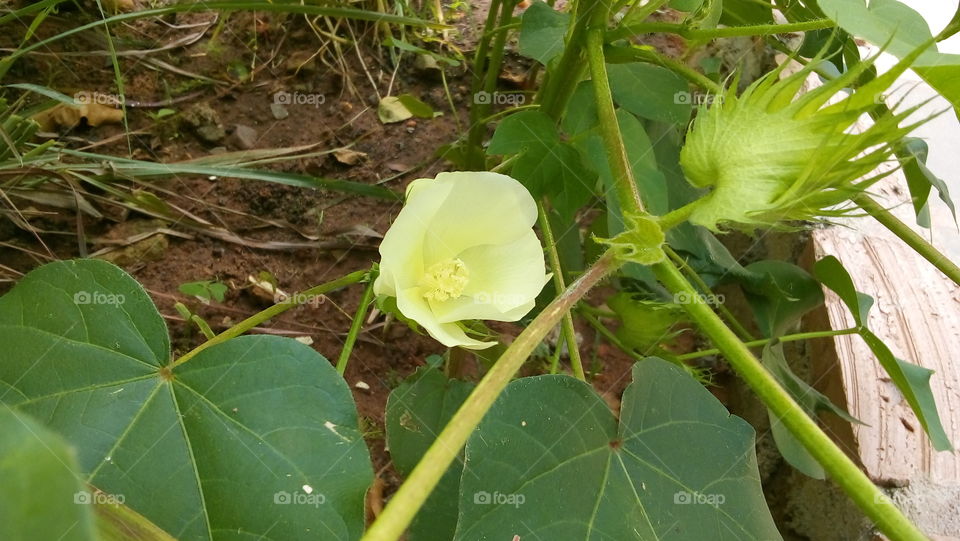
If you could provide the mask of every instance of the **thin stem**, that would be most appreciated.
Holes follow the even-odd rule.
[[[316,297],[361,281],[368,275],[369,270],[359,270],[333,281],[325,283],[295,294],[285,301],[273,305],[251,316],[236,324],[185,354],[170,365],[171,369],[183,364],[204,350],[208,348],[236,337],[266,321],[294,307],[309,301]]]
[[[663,55],[652,49],[637,47],[611,47],[605,52],[607,63],[623,63],[641,61],[662,66],[674,72],[707,91],[716,94],[720,94],[724,91],[722,86],[688,65]]]
[[[713,293],[711,289],[695,270],[690,267],[686,260],[681,257],[671,248],[668,246],[664,248],[668,255],[675,263],[700,290],[712,298],[717,298]],[[717,309],[727,322],[739,335],[741,339],[748,340],[752,340],[753,336],[739,321],[729,310],[723,303],[717,303]]]
[[[695,289],[672,263],[665,261],[652,267],[658,278],[673,294],[687,294],[692,302],[681,305],[699,327],[717,346],[734,368],[767,407],[789,429],[791,433],[824,468],[832,478],[880,529],[883,533],[899,541],[919,541],[927,539],[885,496],[858,467],[817,425],[766,370],[748,348],[700,298]]]
[[[361,297],[359,305],[355,313],[336,366],[338,373],[342,376],[345,372],[347,365],[355,343],[362,327],[364,319],[373,297],[373,285],[374,281],[371,277],[365,288]]]
[[[541,230],[544,236],[544,242],[547,249],[548,262],[552,275],[552,279],[557,292],[562,291],[566,288],[555,240],[543,202],[538,202],[538,219]],[[583,368],[579,345],[576,340],[576,333],[571,313],[567,312],[563,317],[561,323],[561,331],[569,353],[572,370],[577,378],[585,381],[585,374]]]
[[[726,27],[707,29],[693,28],[683,24],[648,22],[623,25],[609,33],[609,40],[623,39],[634,35],[658,32],[676,34],[691,40],[703,40],[747,36],[773,35],[816,30],[835,27],[836,23],[829,19],[818,19],[814,20],[791,23]]]
[[[455,460],[463,446],[494,402],[530,354],[543,338],[578,301],[597,283],[619,265],[609,250],[577,280],[544,309],[499,358],[447,424],[373,524],[362,537],[362,541],[395,541],[399,539],[451,463]]]
[[[574,4],[572,12],[574,23],[565,40],[566,44],[558,62],[547,71],[542,88],[537,100],[541,105],[543,112],[556,120],[565,109],[568,102],[583,75],[585,68],[582,58],[582,50],[578,45],[582,43],[587,18],[578,15],[584,0],[579,0]]]
[[[853,198],[854,202],[927,260],[957,284],[960,285],[960,268],[921,236],[876,201],[864,193],[862,193]]]
[[[580,316],[602,336],[619,349],[636,360],[641,360],[645,357],[638,353],[632,348],[623,343],[620,339],[595,316],[586,311],[580,311]]]
[[[747,347],[753,347],[762,346],[774,341],[787,342],[798,341],[854,334],[856,334],[861,330],[858,328],[850,328],[838,330],[809,332],[786,335],[776,338],[768,338],[749,341],[744,343]],[[722,353],[719,349],[714,348],[677,355],[674,357],[679,361],[693,359],[712,355],[716,355]]]
[[[587,52],[597,107],[600,129],[612,174],[616,184],[618,198],[624,214],[634,212],[640,214],[645,214],[639,191],[621,135],[606,69],[603,49],[604,31],[606,23],[606,13],[604,2],[600,0],[589,4],[592,11],[593,18],[587,31]]]
[[[487,103],[476,103],[476,96],[479,91],[494,93],[505,51],[505,42],[510,29],[504,28],[494,32],[493,43],[484,51],[485,56],[480,58],[479,49],[474,66],[476,70],[487,60],[481,76],[478,72],[474,85],[473,103],[470,109],[471,117],[471,123],[468,134],[467,150],[467,160],[469,168],[476,169],[482,169],[484,164],[484,153],[481,145],[486,129],[486,124],[481,120],[490,112],[491,104]],[[501,27],[505,27],[511,16],[517,0],[500,0],[499,21]],[[494,6],[491,4],[491,10],[486,23],[490,24]],[[493,28],[485,28],[485,32],[490,32]]]

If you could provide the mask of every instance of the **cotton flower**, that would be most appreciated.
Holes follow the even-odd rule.
[[[467,320],[517,321],[533,308],[536,297],[548,280],[541,243],[532,228],[537,218],[536,203],[527,190],[517,181],[505,175],[489,172],[440,173],[435,179],[417,179],[409,185],[404,206],[380,245],[380,273],[374,284],[374,294],[396,298],[398,312],[420,325],[434,338],[448,347],[459,346],[471,349],[482,349],[496,344],[468,337],[459,322]]]

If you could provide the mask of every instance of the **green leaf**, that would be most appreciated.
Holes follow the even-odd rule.
[[[744,26],[770,24],[774,23],[773,13],[772,10],[773,6],[768,1],[760,2],[753,0],[723,0],[722,5],[722,14],[720,22],[729,26]]]
[[[215,300],[219,302],[223,302],[228,288],[224,283],[213,281],[199,281],[180,284],[177,289],[182,293],[195,296],[207,301],[211,300]]]
[[[911,195],[918,224],[927,228],[931,226],[929,210],[927,203],[931,187],[936,187],[940,198],[948,207],[956,222],[956,210],[953,202],[949,194],[949,189],[945,182],[927,168],[926,163],[928,152],[928,146],[924,140],[910,137],[903,140],[903,148],[896,153],[902,163],[902,167]]]
[[[427,104],[410,94],[403,94],[399,96],[389,96],[382,98],[378,106],[378,116],[381,122],[385,124],[390,123],[395,123],[410,119],[415,116],[421,118],[434,118],[434,110]]]
[[[942,425],[929,382],[933,371],[895,357],[889,348],[874,334],[866,326],[869,311],[873,304],[873,298],[857,291],[849,274],[838,259],[828,255],[814,264],[814,275],[819,281],[836,293],[847,306],[860,329],[859,333],[876,357],[893,382],[905,397],[937,451],[953,450],[952,445]]]
[[[44,86],[27,83],[18,83],[14,84],[4,85],[5,87],[18,89],[33,92],[39,94],[67,105],[74,106],[78,104],[76,99]]]
[[[440,370],[429,365],[421,368],[391,392],[387,402],[385,419],[387,443],[395,467],[402,476],[408,476],[436,437],[472,390],[474,385],[468,382],[447,379]],[[451,465],[412,522],[408,536],[410,541],[442,539],[452,539],[456,527],[458,512],[458,491],[463,464],[462,457]]]
[[[786,261],[765,260],[752,263],[746,267],[751,279],[742,282],[748,300],[753,310],[758,326],[765,337],[779,337],[786,333],[799,322],[802,316],[823,303],[823,294],[819,283],[803,269]]]
[[[927,23],[919,13],[897,0],[871,0],[868,6],[864,0],[819,0],[818,4],[826,16],[833,20],[845,30],[856,36],[866,39],[876,46],[885,47],[887,52],[901,58],[927,43],[932,35]],[[912,69],[955,107],[960,106],[960,55],[941,53],[933,45],[913,63]]]
[[[499,124],[487,149],[487,153],[493,155],[520,153],[511,170],[512,176],[518,180],[537,198],[548,194],[561,216],[569,218],[593,196],[597,176],[584,165],[580,153],[568,143],[562,142],[554,122],[550,117],[539,111],[522,111],[509,116]]]
[[[761,489],[754,448],[754,431],[745,421],[728,413],[717,399],[675,365],[652,357],[633,366],[633,382],[624,393],[619,425],[605,402],[588,384],[570,377],[552,375],[524,378],[511,382],[466,444],[466,466],[461,479],[460,514],[456,540],[507,539],[514,535],[532,539],[567,540],[766,540],[781,539],[768,510]]]
[[[520,54],[546,64],[563,51],[565,36],[569,20],[569,14],[558,12],[545,3],[539,0],[532,3],[526,10],[521,19],[519,42],[519,50]]]
[[[592,82],[588,80],[579,83],[573,93],[564,112],[561,122],[562,129],[569,137],[575,137],[596,127],[599,120]]]
[[[487,153],[491,155],[506,155],[515,154],[525,149],[537,146],[552,146],[560,141],[554,122],[549,116],[538,110],[522,111],[509,115],[500,122],[497,127],[487,149]]]
[[[364,494],[372,479],[371,465],[349,389],[327,360],[295,340],[265,335],[240,337],[204,350],[186,364],[169,369],[170,347],[164,322],[142,287],[120,269],[98,259],[50,263],[28,274],[0,300],[0,342],[9,345],[0,364],[0,401],[35,417],[64,436],[78,451],[79,470],[87,483],[124,498],[125,504],[179,539],[232,539],[266,536],[285,540],[317,535],[326,539],[356,539],[363,530]]]
[[[70,541],[96,541],[91,505],[84,505],[90,494],[79,477],[74,450],[61,438],[26,415],[17,412],[4,405],[0,405],[0,504],[0,539],[7,541],[55,540]]]
[[[635,62],[624,64],[609,64],[607,68],[612,93],[616,102],[628,111],[642,117],[669,123],[684,123],[688,121],[691,113],[691,101],[689,97],[689,87],[687,81],[672,71],[662,67],[644,63]]]
[[[801,406],[808,416],[815,418],[818,411],[829,411],[852,423],[862,424],[859,420],[851,416],[842,408],[834,404],[825,396],[796,375],[791,369],[785,358],[782,343],[771,342],[764,347],[761,358],[763,364],[797,403]],[[825,471],[820,464],[795,437],[783,423],[773,412],[768,410],[771,431],[778,449],[787,462],[806,475],[816,479],[825,479]]]

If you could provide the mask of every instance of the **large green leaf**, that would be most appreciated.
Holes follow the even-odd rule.
[[[474,387],[473,383],[447,379],[437,368],[427,366],[421,368],[390,393],[386,408],[386,434],[391,456],[398,472],[404,476],[408,475]],[[461,458],[450,466],[410,526],[409,541],[448,539],[453,538],[458,516],[458,490],[463,465]]]
[[[508,386],[466,445],[466,464],[461,481],[460,514],[456,540],[528,538],[556,541],[689,540],[780,540],[761,491],[754,448],[754,431],[745,421],[728,413],[716,398],[676,366],[652,357],[633,366],[633,382],[624,393],[619,426],[606,403],[588,384],[567,376],[540,376],[516,380]]]
[[[0,401],[31,415],[63,435],[78,451],[79,467],[85,481],[106,492],[123,497],[126,504],[180,540],[291,539],[313,536],[329,539],[357,539],[363,530],[363,496],[373,477],[350,391],[327,360],[297,341],[269,336],[245,336],[208,348],[188,362],[170,370],[169,341],[163,321],[143,289],[119,268],[95,259],[52,263],[30,273],[0,300],[0,343],[6,344],[0,364]]]
[[[77,472],[75,453],[61,438],[26,415],[14,411],[4,405],[0,405],[0,494],[0,539],[7,541],[55,540],[68,541],[91,541],[97,539],[94,533],[92,507],[86,500],[90,495]]]
[[[873,304],[873,298],[856,290],[852,279],[838,259],[828,255],[814,264],[814,275],[818,280],[837,294],[850,310],[859,329],[859,333],[896,386],[905,397],[937,451],[953,450],[952,444],[942,425],[929,381],[934,371],[895,357],[890,349],[866,325],[870,308]]]
[[[752,263],[745,268],[751,277],[742,281],[747,298],[754,312],[757,324],[764,336],[777,337],[789,332],[800,320],[803,315],[823,303],[823,295],[819,283],[803,269],[786,261],[765,260]]]
[[[932,35],[926,22],[918,12],[896,0],[871,0],[868,6],[865,0],[819,0],[818,5],[825,15],[851,34],[865,39],[878,46],[885,47],[887,51],[896,56],[902,58],[929,41]],[[941,53],[932,45],[913,65],[913,70],[956,107],[960,106],[960,55]]]

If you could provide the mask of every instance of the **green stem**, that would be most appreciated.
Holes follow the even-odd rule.
[[[586,18],[577,16],[584,0],[578,0],[574,5],[572,11],[574,23],[565,41],[566,43],[559,61],[548,70],[538,101],[541,105],[543,112],[556,120],[565,109],[568,102],[583,75],[585,67],[582,61],[582,49],[577,45],[583,42],[583,37],[586,27]]]
[[[688,314],[709,337],[755,393],[824,468],[832,478],[880,529],[883,533],[899,541],[923,540],[927,539],[885,496],[844,452],[830,439],[764,368],[750,350],[699,297],[697,292],[674,265],[666,261],[652,267],[658,278],[673,294],[688,294],[692,302],[682,305]]]
[[[590,8],[585,10],[593,16],[587,31],[587,53],[593,84],[601,134],[607,153],[612,175],[616,184],[618,198],[624,214],[630,213],[645,214],[639,191],[621,135],[606,69],[603,49],[604,31],[606,23],[606,10],[603,0],[589,3]]]
[[[580,316],[602,336],[619,349],[636,360],[641,360],[645,357],[625,344],[595,316],[586,311],[580,311]]]
[[[322,284],[293,295],[288,299],[253,315],[236,324],[190,351],[172,363],[169,368],[174,368],[186,362],[204,350],[208,348],[236,337],[266,321],[294,307],[304,303],[316,297],[361,281],[369,274],[370,270],[359,270],[333,281]]]
[[[577,280],[544,309],[499,358],[447,424],[373,524],[362,537],[362,541],[397,541],[403,533],[449,466],[455,459],[488,410],[531,353],[543,338],[578,301],[599,281],[619,265],[609,250]]]
[[[362,294],[359,305],[355,313],[336,366],[338,373],[342,376],[345,372],[349,359],[358,336],[368,309],[373,297],[373,278],[372,276]]]
[[[877,202],[864,193],[860,193],[853,200],[858,206],[873,217],[957,284],[960,285],[960,268],[921,236]]]
[[[668,245],[664,250],[668,255],[697,287],[704,293],[708,295],[713,299],[718,298],[713,293],[711,289],[695,270],[690,267],[688,263],[671,248]],[[716,307],[721,314],[730,326],[737,332],[741,339],[748,340],[752,340],[753,336],[740,322],[732,312],[731,313],[724,303],[717,303]]]
[[[517,0],[499,0],[499,16],[500,28],[495,31],[492,44],[483,49],[484,57],[480,57],[480,48],[475,59],[474,67],[484,66],[482,75],[478,74],[473,85],[475,89],[471,98],[474,102],[470,108],[471,124],[469,128],[467,146],[467,161],[468,169],[484,169],[485,156],[482,146],[482,141],[486,132],[486,124],[481,120],[489,114],[491,107],[489,103],[481,104],[476,102],[477,92],[482,91],[492,94],[495,90],[505,51],[505,46],[509,28],[504,28],[511,17]],[[491,10],[487,20],[487,25],[491,25],[491,18],[495,6],[491,4]],[[494,30],[493,26],[485,29],[485,33]],[[484,44],[488,43],[483,39]]]
[[[606,61],[610,63],[624,63],[640,61],[658,65],[667,68],[707,91],[714,94],[721,94],[724,90],[722,86],[688,65],[661,54],[654,50],[638,47],[612,47],[605,50]]]
[[[850,328],[838,330],[809,332],[786,335],[776,338],[768,338],[749,341],[743,344],[749,347],[753,347],[762,346],[774,341],[785,342],[799,341],[853,334],[857,334],[860,330],[859,328]],[[698,358],[706,356],[715,355],[722,353],[719,349],[714,348],[684,354],[676,355],[675,358],[680,361]]]
[[[552,274],[552,279],[557,292],[564,291],[566,288],[555,240],[543,202],[538,202],[538,219],[541,230],[544,236],[544,242],[546,246],[549,266]],[[561,331],[569,353],[572,370],[577,378],[585,381],[585,374],[583,368],[579,345],[576,340],[576,333],[571,313],[567,312],[563,316],[561,323]]]
[[[626,38],[637,34],[656,33],[672,33],[691,40],[703,40],[734,37],[784,34],[788,33],[809,31],[835,27],[836,23],[829,19],[818,19],[814,20],[791,23],[725,27],[708,29],[693,28],[683,24],[647,22],[623,25],[607,34],[610,41]]]

